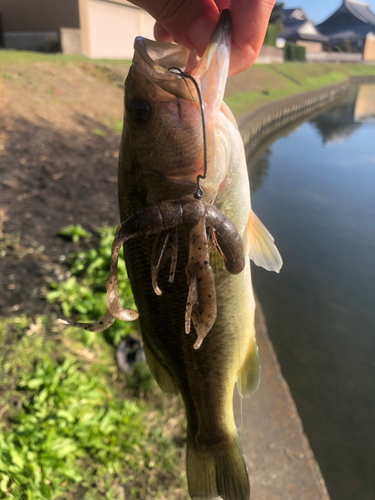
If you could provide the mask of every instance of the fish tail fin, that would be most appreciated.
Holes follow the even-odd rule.
[[[192,500],[210,500],[220,496],[223,500],[250,500],[250,485],[246,466],[242,454],[239,442],[237,436],[232,436],[230,440],[218,445],[208,446],[193,442],[188,439],[187,444],[187,475],[189,494]]]

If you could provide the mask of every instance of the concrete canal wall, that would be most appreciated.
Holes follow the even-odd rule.
[[[255,110],[240,120],[239,126],[245,147],[247,157],[260,148],[262,144],[282,130],[300,121],[329,107],[345,95],[351,83],[368,83],[375,82],[375,76],[361,76],[359,77],[351,77],[346,81],[339,84],[300,94],[268,104]]]

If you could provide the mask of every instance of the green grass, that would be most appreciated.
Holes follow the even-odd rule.
[[[346,80],[350,76],[375,75],[375,65],[326,63],[295,63],[291,62],[266,65],[255,65],[254,68],[259,68],[272,75],[273,87],[261,85],[259,90],[249,92],[246,88],[246,80],[243,86],[243,91],[234,93],[225,98],[225,102],[229,105],[235,115],[239,117],[260,106],[273,101],[326,86],[336,84]],[[35,63],[44,62],[62,66],[69,64],[81,66],[95,78],[104,78],[112,84],[122,88],[124,75],[131,64],[131,60],[105,59],[90,59],[84,56],[70,56],[59,54],[45,54],[32,52],[9,50],[0,50],[0,62],[5,68],[2,74],[4,79],[9,79],[13,77],[8,66],[18,66],[18,69]],[[122,123],[115,123],[113,127],[116,132],[121,132]],[[253,78],[252,67],[246,72],[250,83]],[[100,135],[96,128],[94,134]]]
[[[82,239],[89,238],[90,238],[91,234],[87,231],[80,225],[68,225],[60,230],[58,234],[72,240],[75,243],[79,242],[82,237]]]
[[[98,250],[93,248],[84,252],[78,252],[71,255],[69,259],[69,269],[71,276],[65,281],[54,282],[50,284],[51,289],[46,295],[46,299],[50,302],[58,302],[61,306],[63,315],[68,318],[73,317],[80,321],[90,321],[98,319],[106,310],[106,281],[110,265],[111,251],[111,245],[114,235],[115,228],[106,227],[99,230],[100,242]],[[105,333],[106,340],[113,346],[117,345],[126,333],[137,334],[138,322],[121,322],[117,320]],[[119,290],[123,306],[135,309],[129,281],[127,277],[123,256],[120,254],[118,265]],[[75,330],[76,337],[87,346],[92,346],[98,334],[84,330]],[[81,235],[81,230],[77,225],[74,232],[69,225],[72,240],[78,231]]]
[[[58,65],[75,64],[84,63],[90,65],[103,64],[107,64],[124,67],[130,67],[131,61],[127,59],[91,59],[85,56],[77,55],[69,55],[50,53],[52,54],[27,51],[22,51],[7,49],[0,49],[0,63],[11,63],[17,65],[34,64],[40,62],[46,62]]]
[[[121,135],[123,127],[123,120],[118,119],[114,119],[113,121],[112,128],[114,131],[120,135]]]
[[[52,317],[40,316],[32,320],[25,315],[0,319],[0,415],[0,498],[40,500],[45,499],[143,499],[147,500],[167,498],[183,500],[187,498],[180,446],[174,443],[183,435],[183,411],[179,400],[162,395],[152,378],[145,362],[137,362],[129,375],[119,373],[114,360],[114,348],[127,331],[139,336],[136,325],[121,323],[113,325],[105,334],[95,334],[72,328],[61,329]],[[66,281],[54,283],[46,294],[48,301],[61,303],[64,315],[82,320],[96,318],[105,311],[105,283],[109,267],[110,249],[114,231],[111,227],[99,230],[100,242],[98,248],[74,253],[69,260],[70,276]],[[119,275],[120,293],[123,304],[134,308],[130,287],[122,259]],[[82,235],[81,227],[74,231],[71,226],[64,236],[72,238],[77,234]],[[174,416],[173,424],[169,424],[168,417]]]
[[[273,88],[262,89],[256,92],[237,92],[225,98],[225,101],[231,109],[235,116],[239,117],[260,106],[283,98],[342,82],[346,80],[351,76],[375,75],[375,65],[355,64],[342,64],[294,63],[281,63],[283,64],[261,65],[263,69],[279,80],[280,85]],[[248,71],[249,79],[251,79],[251,67]]]

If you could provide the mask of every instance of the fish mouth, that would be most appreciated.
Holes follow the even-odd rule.
[[[220,20],[202,57],[197,56],[196,49],[190,50],[179,44],[153,41],[140,36],[135,38],[133,65],[139,73],[164,90],[186,100],[197,100],[193,86],[184,78],[172,71],[178,69],[182,72],[189,74],[200,83],[202,93],[207,93],[206,100],[208,101],[213,88],[219,85],[220,89],[216,100],[220,103],[223,96],[229,65],[230,39],[231,23],[229,11],[223,11]]]
[[[135,56],[137,56],[143,61],[145,69],[148,68],[156,78],[158,77],[174,77],[168,70],[173,66],[177,67],[183,70],[186,66],[189,56],[189,50],[185,47],[181,45],[164,42],[156,42],[139,36],[135,38],[134,46]]]
[[[172,68],[178,68],[182,71],[185,71],[187,65],[192,56],[191,52],[185,47],[181,45],[163,42],[158,42],[147,39],[143,37],[136,37],[134,44],[134,49],[133,68],[140,74],[155,85],[178,98],[182,98],[186,100],[195,100],[192,94],[188,89],[185,82],[181,77],[170,70]]]
[[[148,69],[155,78],[162,77],[173,78],[169,71],[173,66],[189,73],[193,70],[199,73],[200,62],[205,59],[204,66],[209,66],[218,46],[230,43],[228,36],[231,30],[231,22],[230,15],[228,10],[224,10],[221,15],[220,19],[202,58],[197,56],[195,49],[191,51],[182,45],[168,42],[158,42],[139,36],[135,38],[134,45],[135,57],[144,63],[144,69]]]
[[[189,162],[172,166],[167,169],[163,164],[163,174],[171,183],[186,186],[194,186],[198,175],[202,176],[202,189],[207,190],[216,189],[221,183],[225,173],[221,165],[218,173],[218,161],[214,159],[215,135],[213,130],[221,108],[229,66],[231,35],[231,22],[229,13],[223,12],[220,20],[202,57],[197,56],[195,49],[190,50],[179,44],[152,41],[143,37],[136,37],[134,44],[134,56],[131,71],[131,77],[127,80],[128,90],[141,98],[158,104],[158,110],[162,107],[167,115],[168,106],[172,108],[178,125],[182,130],[189,130],[190,135],[186,136],[184,144],[188,144],[193,141],[192,134],[202,150],[191,152],[188,145],[184,150],[188,153]],[[203,121],[201,114],[203,110],[206,125],[207,163],[207,173],[204,169],[203,160]],[[181,123],[178,124],[178,116]]]

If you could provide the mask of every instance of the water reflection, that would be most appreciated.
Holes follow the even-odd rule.
[[[251,194],[257,190],[258,188],[262,186],[263,182],[267,177],[270,164],[269,165],[269,160],[271,153],[271,148],[267,147],[260,155],[258,159],[253,167],[251,171]]]
[[[359,122],[369,119],[375,118],[375,98],[374,85],[360,85],[357,96],[354,111],[354,121]]]
[[[254,267],[254,285],[265,311],[270,336],[276,349],[283,372],[290,386],[312,447],[323,472],[332,500],[366,500],[375,498],[375,441],[373,437],[375,406],[375,227],[375,125],[374,114],[375,85],[363,85],[351,88],[345,101],[298,127],[286,137],[282,137],[257,154],[259,158],[250,175],[254,187],[252,199],[254,210],[274,236],[284,261],[284,266],[279,276]]]
[[[324,144],[329,144],[338,140],[342,140],[349,136],[360,127],[363,121],[375,117],[375,101],[374,86],[371,84],[360,84],[362,85],[352,87],[343,101],[334,106],[328,111],[321,114],[310,121],[316,128],[322,138]]]

